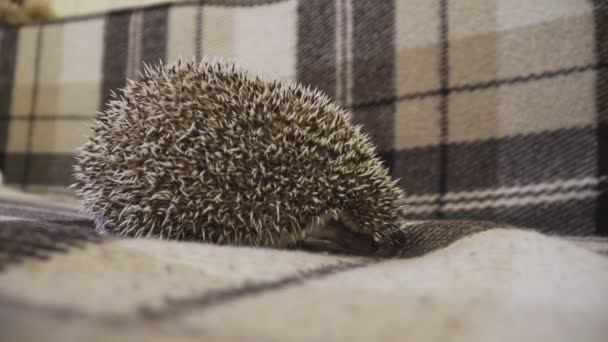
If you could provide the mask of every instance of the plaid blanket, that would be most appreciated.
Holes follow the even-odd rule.
[[[390,340],[604,341],[607,334],[608,240],[595,235],[608,235],[608,133],[608,6],[604,1],[564,0],[380,1],[208,0],[121,11],[19,27],[0,27],[0,168],[8,185],[33,192],[52,192],[52,201],[0,187],[0,340],[17,341],[145,340],[156,341]],[[266,249],[241,248],[194,243],[143,239],[122,239],[97,235],[64,186],[71,183],[74,148],[82,144],[93,112],[103,110],[111,90],[124,85],[126,78],[137,79],[143,63],[202,56],[234,57],[244,67],[268,77],[299,81],[322,89],[349,110],[375,141],[383,158],[408,194],[402,220],[404,255],[419,257],[384,260]],[[465,224],[427,219],[487,219],[568,236],[554,237],[497,224]]]
[[[98,341],[125,340],[168,341],[367,341],[441,340],[464,341],[606,341],[608,314],[608,242],[607,238],[591,237],[570,239],[549,237],[534,232],[510,229],[493,229],[463,238],[445,248],[417,258],[379,260],[257,248],[232,247],[151,239],[121,239],[97,236],[90,228],[90,223],[70,205],[63,205],[0,189],[0,341]]]
[[[126,78],[136,79],[144,63],[205,56],[233,57],[244,67],[268,77],[302,82],[321,89],[351,111],[354,122],[362,124],[378,145],[383,158],[408,194],[406,215],[410,218],[484,219],[534,228],[542,231],[582,235],[608,235],[608,138],[606,122],[608,115],[608,7],[605,1],[563,0],[384,1],[346,0],[321,1],[269,0],[211,0],[128,10],[17,27],[0,27],[0,166],[7,184],[31,191],[67,192],[64,187],[72,182],[73,150],[84,141],[91,115],[103,109],[111,90],[124,85]]]

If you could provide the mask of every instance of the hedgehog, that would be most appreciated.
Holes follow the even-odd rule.
[[[222,244],[282,248],[305,248],[356,253],[372,253],[381,246],[390,246],[390,232],[395,230],[400,212],[399,200],[405,195],[377,154],[376,148],[361,126],[352,124],[348,113],[319,90],[291,82],[263,79],[240,68],[232,61],[178,61],[167,64],[147,65],[138,81],[128,80],[125,87],[112,94],[106,110],[96,114],[92,126],[92,134],[78,151],[74,171],[76,181],[73,187],[81,200],[84,212],[92,217],[97,231],[123,236],[184,240]]]

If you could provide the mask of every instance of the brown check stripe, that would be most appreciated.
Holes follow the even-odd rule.
[[[92,222],[78,213],[77,211],[63,208],[37,204],[3,198],[0,202],[0,272],[9,266],[30,259],[45,260],[55,253],[66,253],[72,248],[81,248],[90,243],[101,243],[101,237],[94,230]]]
[[[8,184],[33,191],[58,191],[70,183],[74,149],[83,142],[92,113],[103,109],[111,90],[123,86],[126,78],[136,78],[142,63],[205,55],[236,58],[243,66],[270,77],[298,81],[318,87],[351,110],[353,120],[363,125],[379,147],[379,152],[409,195],[404,215],[409,218],[478,219],[496,221],[557,233],[580,235],[608,235],[608,137],[607,129],[608,107],[608,7],[605,1],[474,1],[421,0],[372,2],[363,0],[301,1],[238,1],[216,0],[156,6],[13,28],[0,28],[0,167]]]

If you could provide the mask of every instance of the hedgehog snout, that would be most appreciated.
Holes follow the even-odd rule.
[[[326,251],[343,254],[347,254],[368,255],[376,251],[377,245],[372,234],[364,232],[354,218],[346,211],[339,211],[332,214],[328,213],[313,221],[306,229],[307,233],[302,240],[297,242],[298,247],[309,250],[313,250]]]

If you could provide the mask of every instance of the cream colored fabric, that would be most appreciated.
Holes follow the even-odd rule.
[[[234,341],[370,341],[442,340],[459,341],[604,341],[608,333],[608,259],[567,241],[524,231],[497,229],[466,237],[446,248],[419,258],[381,261],[297,252],[227,247],[153,240],[113,240],[53,256],[46,262],[27,260],[0,273],[0,330],[7,341],[89,341],[145,339],[152,341]]]
[[[446,247],[416,258],[402,259],[375,259],[293,251],[222,246],[151,239],[122,239],[95,236],[87,220],[77,212],[78,207],[55,198],[41,198],[0,187],[0,341],[132,341],[432,341],[604,341],[608,333],[608,240],[589,237],[556,238],[530,231],[498,228],[463,237]]]

